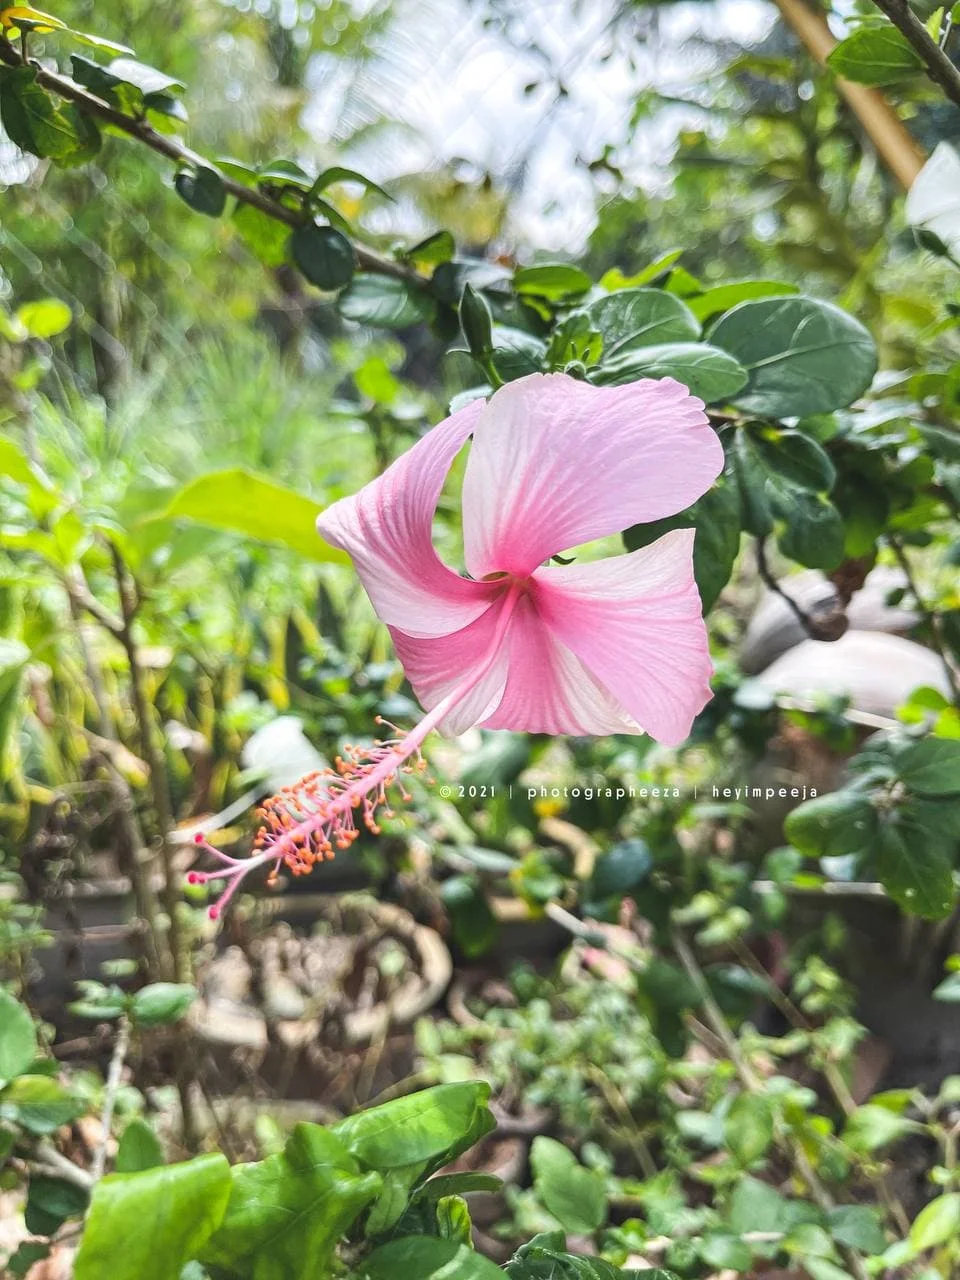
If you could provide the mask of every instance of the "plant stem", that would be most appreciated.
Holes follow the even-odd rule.
[[[102,99],[70,80],[37,65],[37,83],[42,87],[73,103],[87,115],[121,131],[178,165],[198,166],[218,171],[225,190],[239,202],[251,206],[267,216],[294,228],[304,221],[302,215],[272,199],[255,187],[250,187],[217,170],[217,166],[173,137],[158,132],[143,118],[131,116],[117,110]],[[400,279],[421,288],[428,283],[417,272],[360,245],[354,245],[357,261],[363,270]],[[14,67],[28,66],[28,62],[7,39],[0,37],[0,61]]]
[[[139,733],[141,752],[148,768],[153,808],[160,842],[160,855],[163,874],[163,901],[168,920],[168,934],[172,976],[175,982],[190,982],[190,968],[180,921],[181,887],[171,835],[173,824],[172,808],[167,781],[165,760],[156,740],[152,712],[149,706],[134,628],[139,602],[136,586],[118,548],[112,542],[110,546],[119,593],[122,619],[118,638],[126,653],[130,675],[132,700]]]
[[[919,587],[906,551],[900,539],[888,534],[888,542],[897,560],[920,612],[930,629],[932,640],[944,666],[954,703],[960,706],[960,676],[955,665],[943,628],[942,618],[938,611],[931,607]]]
[[[124,1016],[119,1020],[117,1036],[109,1067],[101,1116],[101,1137],[91,1167],[90,1174],[95,1183],[103,1176],[117,1094],[120,1086],[123,1067],[129,1047],[131,1034],[131,1022]]]
[[[929,33],[923,23],[910,7],[906,0],[873,0],[876,5],[898,29],[919,56],[929,77],[942,89],[949,100],[960,107],[960,71],[936,40]]]

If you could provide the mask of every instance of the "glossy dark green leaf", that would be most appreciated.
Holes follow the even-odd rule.
[[[534,1187],[540,1200],[564,1229],[579,1234],[588,1234],[597,1230],[605,1223],[608,1211],[605,1178],[600,1172],[583,1167],[570,1149],[554,1139],[539,1134],[533,1141],[530,1156]]]
[[[37,1055],[37,1040],[33,1020],[28,1009],[7,992],[0,988],[0,1087],[26,1072]]]
[[[33,1235],[52,1236],[66,1220],[83,1215],[89,1200],[89,1192],[75,1183],[62,1179],[33,1174],[30,1179],[24,1213],[27,1230]]]
[[[174,187],[182,199],[194,210],[207,216],[218,217],[223,213],[226,201],[226,191],[221,175],[212,168],[200,165],[179,170],[174,177]]]
[[[937,797],[960,795],[960,740],[929,736],[906,747],[897,754],[896,761],[897,773],[902,782],[911,790],[922,796]]]
[[[89,147],[89,136],[81,130],[75,109],[70,112],[37,83],[37,70],[33,67],[0,67],[0,119],[9,138],[23,150],[42,158],[48,158],[61,162],[78,153],[85,153]]]
[[[496,1265],[464,1244],[457,1241],[423,1236],[415,1236],[389,1242],[374,1251],[361,1265],[362,1280],[420,1280],[471,1280],[502,1280],[502,1273]]]
[[[232,1171],[232,1190],[222,1221],[199,1255],[206,1265],[223,1270],[243,1280],[310,1280],[329,1273],[334,1250],[340,1238],[379,1191],[382,1181],[377,1173],[361,1173],[355,1160],[330,1131],[316,1124],[297,1124],[282,1152],[257,1163],[237,1165]]]
[[[916,76],[923,68],[923,61],[899,30],[889,22],[881,24],[873,23],[859,28],[839,43],[826,58],[827,64],[839,75],[849,80],[873,86],[883,86]]]
[[[811,857],[837,857],[866,850],[872,846],[878,830],[878,815],[875,807],[869,798],[861,793],[842,790],[806,801],[790,812],[784,823],[784,833],[793,846]]]
[[[441,887],[440,896],[449,916],[456,944],[468,958],[474,958],[483,954],[493,946],[499,934],[499,925],[478,879],[469,875],[458,875],[445,880]]]
[[[777,541],[784,555],[807,567],[830,571],[840,564],[844,556],[845,532],[842,516],[832,502],[820,495],[802,491],[796,491],[777,506],[777,514],[784,522]]]
[[[96,1185],[74,1270],[75,1280],[177,1280],[186,1261],[196,1257],[223,1219],[231,1191],[230,1165],[222,1155],[212,1153],[181,1163],[132,1174],[116,1174],[105,1177]]]
[[[591,884],[591,897],[600,898],[629,893],[646,879],[653,867],[653,856],[644,840],[637,838],[630,838],[619,842],[598,857],[594,865]]]
[[[742,302],[719,318],[707,333],[707,341],[731,353],[749,373],[748,387],[734,401],[750,412],[773,418],[798,417],[828,412],[849,405],[869,387],[877,367],[876,345],[870,333],[855,319],[832,303],[798,295]]]
[[[381,1170],[401,1167],[424,1161],[446,1163],[493,1129],[495,1122],[487,1106],[491,1087],[483,1082],[466,1082],[438,1086],[364,1111],[337,1123],[331,1130],[363,1166]]]
[[[661,290],[640,288],[619,290],[593,302],[583,311],[591,328],[599,332],[603,341],[602,360],[604,364],[636,348],[694,342],[700,335],[700,326],[690,310],[680,299]]]
[[[404,329],[431,319],[435,305],[425,291],[402,280],[368,273],[358,273],[339,297],[338,308],[344,318],[373,327]]]
[[[591,380],[600,385],[621,385],[642,378],[673,378],[685,385],[693,395],[710,404],[728,401],[747,384],[747,374],[734,357],[716,347],[698,343],[668,343],[642,347],[623,352],[603,362]]]
[[[493,364],[500,378],[505,382],[542,370],[546,349],[544,342],[535,336],[522,330],[507,326],[495,325],[493,331]]]
[[[493,341],[493,322],[489,305],[483,295],[468,282],[465,286],[460,300],[459,311],[460,326],[468,348],[473,356],[483,362],[492,351]]]
[[[35,1265],[48,1257],[52,1247],[50,1243],[36,1241],[24,1241],[7,1260],[5,1264],[7,1274],[15,1280],[20,1280],[27,1275]]]
[[[356,260],[353,246],[343,233],[330,226],[319,226],[311,221],[295,228],[290,237],[290,250],[292,258],[308,280],[319,288],[328,291],[334,291],[348,284],[354,275]]]
[[[953,860],[949,844],[936,833],[914,825],[894,820],[883,824],[880,829],[877,850],[878,876],[889,894],[905,911],[932,920],[946,918],[954,909],[956,897],[953,876]]]
[[[144,95],[136,85],[124,79],[99,63],[82,55],[71,54],[71,73],[74,80],[111,105],[128,115],[142,114],[144,110]]]

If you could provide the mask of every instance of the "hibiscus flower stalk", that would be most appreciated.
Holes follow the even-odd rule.
[[[387,624],[403,668],[427,714],[411,731],[366,747],[347,747],[333,769],[309,776],[265,803],[251,857],[234,859],[198,836],[197,845],[219,863],[214,871],[190,873],[191,883],[225,882],[225,891],[209,912],[217,919],[248,873],[266,865],[273,880],[283,865],[299,876],[354,842],[362,824],[374,832],[392,786],[403,792],[402,775],[423,767],[421,747],[432,729],[456,735],[473,726],[553,734],[648,734],[663,744],[678,745],[709,698],[712,667],[693,566],[693,529],[675,529],[641,550],[585,564],[552,561],[567,549],[681,512],[708,489],[723,467],[722,449],[700,402],[672,378],[599,388],[562,374],[534,375],[506,384],[485,401],[474,401],[435,427],[363,490],[323,511],[317,522],[322,537],[349,554],[377,614]],[[466,574],[458,574],[438,557],[431,538],[439,496],[455,457],[470,440],[462,497]]]

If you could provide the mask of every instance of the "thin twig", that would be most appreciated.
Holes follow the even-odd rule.
[[[103,1176],[111,1133],[112,1120],[126,1056],[129,1049],[131,1033],[131,1024],[129,1018],[122,1016],[118,1024],[117,1035],[108,1071],[101,1117],[101,1135],[91,1167],[90,1174],[92,1181],[96,1182]]]
[[[815,621],[807,614],[799,604],[781,585],[769,567],[767,559],[765,538],[756,538],[756,559],[759,576],[767,588],[783,600],[799,622],[806,634],[812,638],[823,638],[818,631]]]
[[[41,1142],[37,1148],[37,1159],[28,1161],[28,1166],[33,1172],[60,1179],[87,1190],[93,1186],[93,1179],[90,1173],[62,1155],[50,1142]]]
[[[954,702],[960,705],[960,675],[956,669],[943,627],[942,617],[928,602],[918,585],[911,563],[899,538],[888,534],[888,542],[899,564],[918,609],[929,627],[935,647],[943,663],[951,690]]]
[[[37,84],[76,105],[85,114],[123,132],[179,166],[197,166],[218,171],[226,192],[241,203],[251,206],[267,216],[294,228],[303,222],[302,215],[272,199],[255,187],[250,187],[217,170],[217,166],[173,137],[158,132],[143,118],[126,115],[73,81],[26,59],[8,40],[0,37],[0,61],[12,67],[33,66],[37,73]],[[362,246],[355,245],[356,260],[363,270],[400,279],[419,287],[425,287],[427,282],[416,271]]]

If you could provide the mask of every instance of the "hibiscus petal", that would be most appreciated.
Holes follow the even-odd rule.
[[[494,640],[503,602],[502,596],[465,628],[445,635],[430,637],[415,637],[391,626],[390,631],[397,654],[421,704],[429,712],[487,659]],[[439,724],[441,732],[457,735],[488,717],[500,702],[507,680],[507,647],[505,642],[499,649],[494,660],[476,685],[460,699]]]
[[[586,669],[580,659],[550,633],[538,615],[532,599],[528,596],[518,601],[505,640],[508,674],[502,697],[494,712],[481,721],[484,727],[534,733],[583,735],[644,732],[632,718]]]
[[[709,679],[712,672],[706,629],[692,567],[694,530],[674,530],[649,546],[629,554],[582,565],[550,567],[534,574],[532,594],[539,616],[556,638],[577,656],[595,679],[614,697],[649,735],[667,745],[678,745],[688,736],[693,720],[711,698]]]
[[[439,496],[454,458],[474,429],[485,406],[477,400],[437,425],[377,478],[355,494],[333,504],[319,515],[316,526],[322,537],[351,556],[359,576],[381,620],[414,636],[442,635],[464,628],[488,607],[496,588],[459,576],[438,558],[432,542],[432,526]]]
[[[678,513],[708,490],[723,466],[722,448],[703,411],[703,404],[673,379],[646,379],[618,387],[595,387],[562,374],[533,374],[510,383],[495,393],[477,421],[463,484],[463,517],[466,564],[475,579],[500,571],[525,577],[550,556],[593,539]]]

